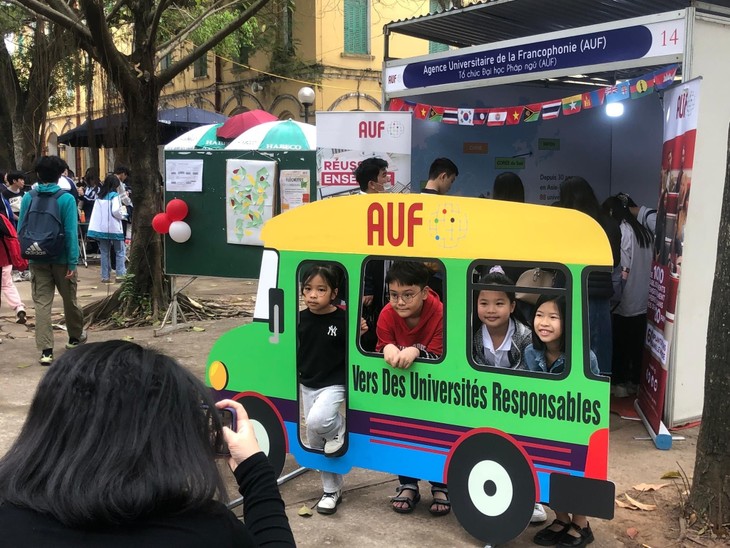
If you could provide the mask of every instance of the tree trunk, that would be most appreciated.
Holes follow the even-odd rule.
[[[698,441],[695,468],[689,504],[700,515],[705,516],[718,534],[721,527],[730,523],[730,397],[730,360],[730,182],[730,136],[729,132],[727,165],[717,251],[717,260],[710,306],[706,350],[706,365],[703,418]]]
[[[162,237],[153,230],[151,224],[153,216],[162,210],[162,190],[160,185],[157,143],[157,100],[158,94],[154,92],[154,82],[140,82],[139,94],[126,104],[129,118],[129,139],[128,148],[130,157],[134,159],[134,170],[131,175],[132,197],[134,205],[132,238],[129,271],[133,276],[133,293],[136,297],[124,298],[125,314],[129,316],[135,314],[139,306],[154,318],[160,318],[169,303],[163,271],[163,246]]]

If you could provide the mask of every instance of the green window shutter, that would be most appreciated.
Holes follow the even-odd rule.
[[[203,77],[207,76],[208,71],[207,54],[205,54],[194,62],[194,77]]]
[[[344,49],[345,53],[360,54],[369,54],[369,48],[368,4],[368,0],[344,0],[344,28],[345,40]]]
[[[437,42],[429,41],[429,53],[436,53],[446,51],[449,49],[447,45],[443,44]],[[443,11],[440,4],[439,4],[438,0],[430,0],[429,11],[430,14],[434,14]]]

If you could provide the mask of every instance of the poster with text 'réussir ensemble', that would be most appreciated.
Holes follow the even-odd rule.
[[[412,116],[410,112],[317,112],[317,186],[319,197],[323,198],[343,194],[356,193],[359,188],[353,172],[362,160],[369,157],[378,157],[388,162],[389,181],[393,186],[393,192],[409,192],[411,180],[411,128]]]

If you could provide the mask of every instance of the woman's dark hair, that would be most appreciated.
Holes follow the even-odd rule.
[[[490,272],[482,277],[478,282],[481,284],[508,286],[514,286],[514,282],[505,274],[503,272],[496,271]],[[509,292],[501,288],[490,289],[488,288],[480,287],[478,291],[488,291],[490,290],[503,292],[507,295],[510,302],[515,302],[515,291]]]
[[[498,174],[494,180],[493,199],[498,200],[524,203],[525,199],[524,186],[519,176],[512,172],[506,172]]]
[[[332,290],[339,290],[342,278],[341,270],[337,266],[326,264],[313,264],[306,268],[301,276],[302,284],[302,294],[305,285],[318,275],[322,277],[323,279]]]
[[[564,180],[560,187],[560,199],[558,205],[561,207],[573,209],[583,212],[598,221],[601,216],[599,203],[591,186],[583,177],[573,176]]]
[[[116,175],[111,174],[106,176],[97,194],[97,198],[103,198],[110,193],[116,191],[120,184],[120,181]]]
[[[214,449],[222,439],[221,425],[210,392],[199,380],[170,357],[130,342],[115,340],[84,345],[65,353],[49,369],[39,384],[20,434],[11,448],[0,460],[0,501],[51,515],[67,526],[76,527],[131,523],[155,515],[170,515],[205,508],[216,497],[225,498],[225,489],[214,459]]]
[[[565,346],[566,320],[565,312],[566,310],[566,300],[564,296],[552,294],[541,294],[536,303],[532,319],[532,341],[533,347],[537,350],[542,351],[546,351],[546,346],[539,337],[534,325],[537,312],[541,305],[550,301],[555,302],[558,309],[561,320],[560,352],[564,352]]]
[[[612,196],[606,199],[601,206],[604,213],[619,222],[625,221],[630,225],[641,248],[647,248],[652,246],[652,234],[643,224],[639,223],[635,216],[631,212],[628,207],[628,200],[623,200],[619,196]]]

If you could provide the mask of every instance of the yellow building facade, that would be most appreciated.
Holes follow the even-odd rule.
[[[405,19],[441,10],[443,2],[436,0],[297,0],[292,3],[282,0],[271,0],[282,4],[276,31],[278,46],[284,52],[293,49],[296,55],[272,64],[272,53],[263,50],[246,57],[244,50],[236,59],[227,59],[211,52],[180,74],[163,89],[159,104],[160,109],[189,106],[217,112],[230,116],[247,110],[262,109],[280,118],[316,123],[316,111],[381,111],[382,90],[380,81],[384,54],[384,25],[391,21]],[[79,176],[91,162],[88,149],[77,149],[57,143],[58,136],[80,125],[87,119],[87,103],[83,86],[76,86],[73,107],[61,112],[50,113],[44,136],[46,154],[59,154]],[[430,43],[396,34],[390,41],[389,57],[406,57],[446,49],[440,44]],[[114,149],[101,149],[99,161],[101,174],[110,170],[115,162]],[[104,94],[99,84],[92,107],[93,119],[105,115]],[[306,108],[298,99],[298,91],[306,85],[315,91],[314,103]],[[188,44],[160,60],[160,64],[170,63],[183,54]],[[285,72],[293,67],[300,76],[291,76]],[[301,70],[302,66],[314,67],[311,71]]]

